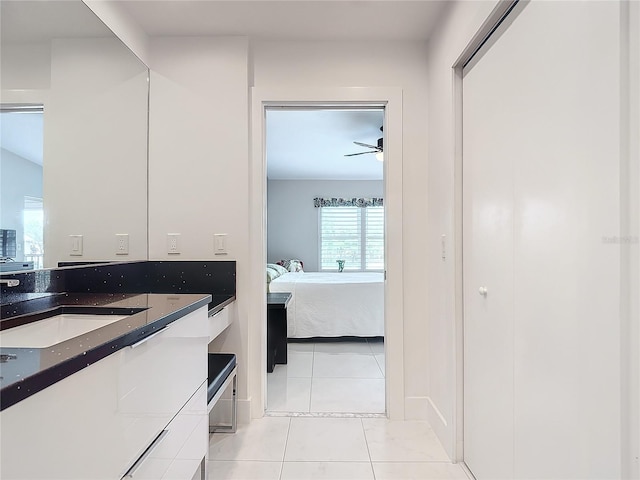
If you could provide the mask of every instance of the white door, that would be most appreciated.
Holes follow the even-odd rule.
[[[477,82],[483,82],[487,72],[477,66],[464,77],[464,131],[463,206],[464,312],[464,415],[465,462],[479,479],[513,479],[513,267],[513,163],[505,160],[506,154],[501,139],[502,124],[508,120],[508,114],[493,108],[492,96],[475,87]],[[493,115],[487,116],[486,111],[492,111]]]
[[[465,461],[478,480],[502,478],[571,479],[620,478],[620,246],[614,243],[620,228],[620,69],[621,16],[619,2],[554,2],[531,0],[463,78],[464,338],[464,405]],[[478,294],[481,287],[487,287],[486,296]]]

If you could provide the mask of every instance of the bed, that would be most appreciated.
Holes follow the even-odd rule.
[[[287,329],[289,338],[333,337],[348,336],[369,337],[384,336],[384,280],[382,272],[286,272],[270,280],[269,291],[273,293],[282,292],[290,292],[292,296],[287,308]]]

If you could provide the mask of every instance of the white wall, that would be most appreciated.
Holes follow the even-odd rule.
[[[52,41],[51,60],[51,88],[48,102],[44,107],[44,137],[45,266],[54,266],[61,260],[138,260],[147,258],[147,206],[146,197],[147,161],[147,69],[116,39],[60,39]],[[70,234],[84,235],[84,251],[82,257],[70,256]],[[129,255],[116,257],[116,233],[129,233]]]
[[[248,421],[248,404],[252,394],[247,388],[249,350],[247,345],[248,317],[247,273],[249,255],[248,246],[249,237],[248,224],[249,173],[248,40],[242,37],[175,37],[171,38],[153,38],[150,43],[149,65],[151,69],[149,158],[149,259],[154,260],[237,260],[237,319],[216,341],[216,349],[234,352],[238,355],[239,416],[242,421]],[[214,233],[226,233],[228,254],[217,258],[214,254]],[[180,254],[168,255],[166,233],[180,233]]]
[[[2,148],[0,152],[0,190],[2,194],[0,201],[0,229],[15,229],[17,238],[17,253],[16,260],[22,261],[24,256],[23,245],[23,235],[24,231],[23,224],[24,196],[42,198],[42,167],[9,151]]]
[[[0,82],[3,94],[3,102],[7,101],[4,97],[8,90],[46,90],[50,87],[51,64],[51,48],[49,42],[39,42],[26,44],[6,44],[0,45],[1,56]]]
[[[383,197],[384,181],[288,180],[268,180],[267,185],[267,262],[274,263],[281,259],[297,258],[303,260],[305,271],[318,271],[319,252],[318,247],[318,209],[313,206],[313,198],[318,197]]]
[[[426,260],[427,285],[425,291],[427,297],[428,341],[427,346],[430,406],[429,420],[448,453],[453,456],[455,451],[456,417],[456,372],[457,366],[455,352],[456,331],[455,326],[455,311],[454,206],[454,161],[455,157],[454,120],[453,64],[494,7],[497,2],[491,1],[459,2],[451,4],[437,31],[431,37],[427,54],[429,77],[429,164],[428,201],[428,235],[426,239]],[[441,237],[446,234],[446,261],[441,259]]]

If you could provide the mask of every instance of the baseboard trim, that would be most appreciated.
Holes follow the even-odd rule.
[[[448,427],[448,423],[446,419],[442,414],[430,397],[427,397],[428,406],[429,408],[430,406],[429,411],[433,412],[433,415],[428,415],[429,419],[433,418],[435,414],[435,416],[444,427]]]
[[[428,400],[428,421],[445,450],[451,459],[455,462],[454,453],[454,440],[453,423],[448,421],[436,405],[434,401],[429,397]]]

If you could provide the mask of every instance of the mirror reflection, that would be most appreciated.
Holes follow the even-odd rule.
[[[55,267],[59,261],[138,260],[147,258],[147,143],[148,69],[80,0],[47,1],[3,0],[0,4],[0,86],[0,263],[0,271],[49,267]],[[123,234],[128,239],[126,252],[119,248]]]

